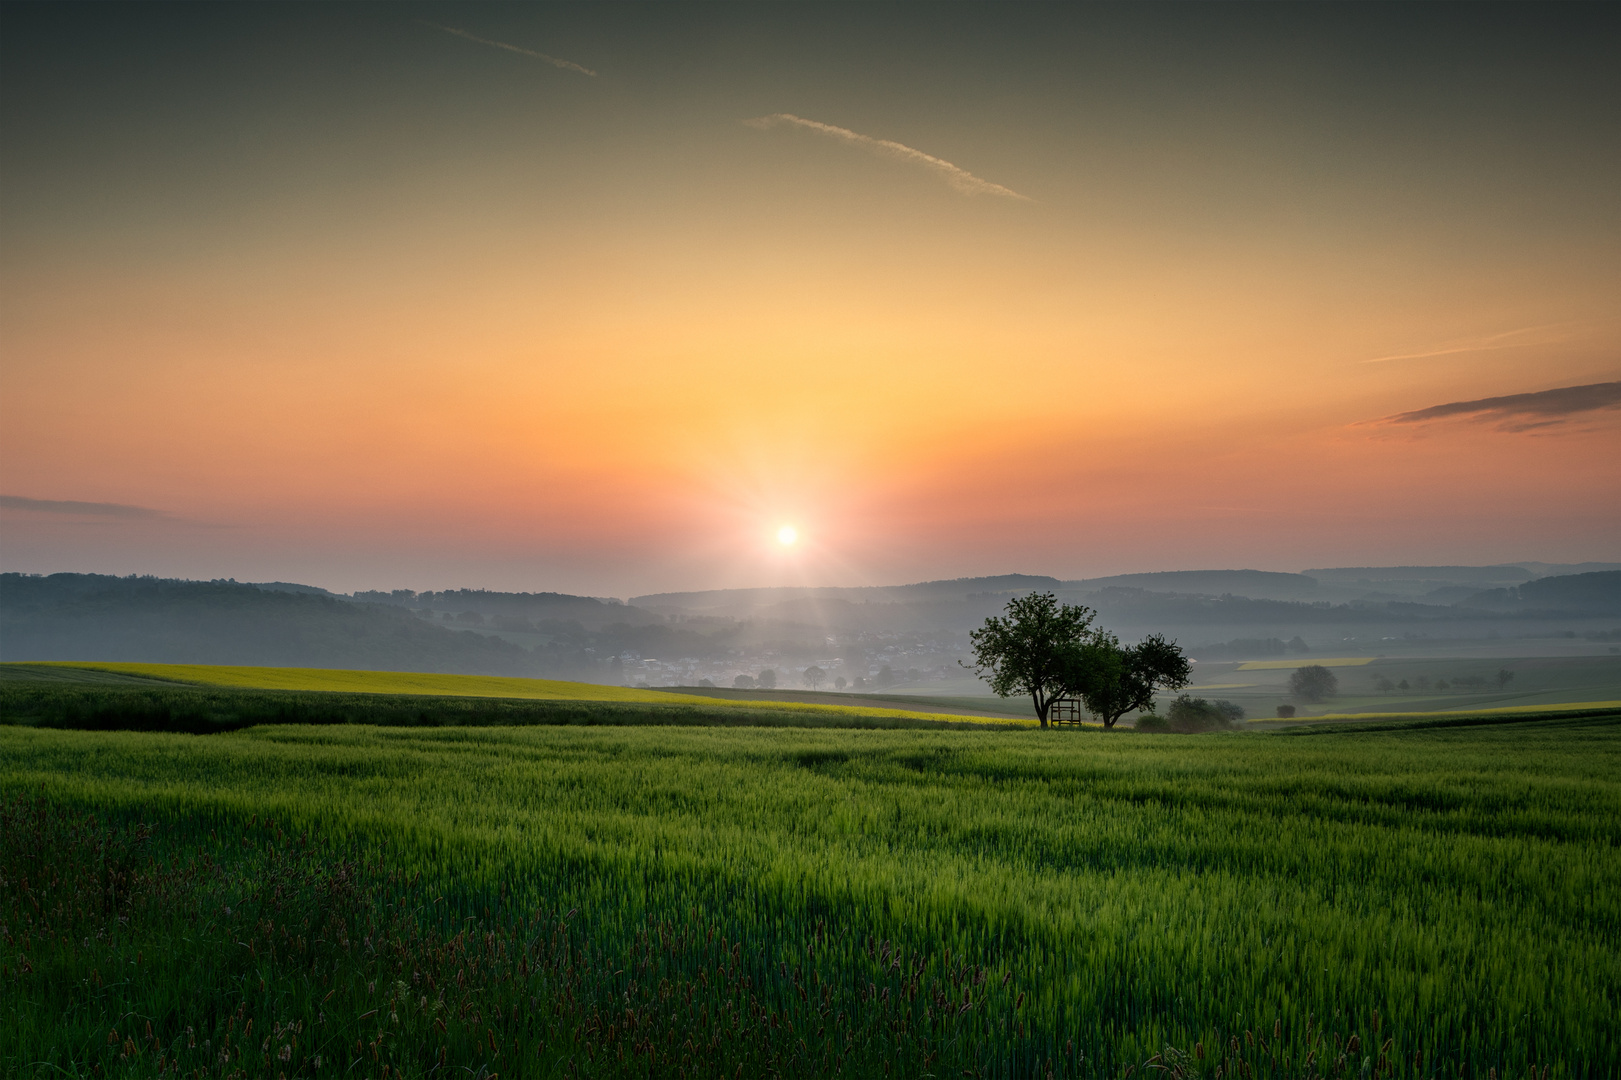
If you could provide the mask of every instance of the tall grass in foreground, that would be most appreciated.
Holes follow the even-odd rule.
[[[499,902],[467,915],[387,868],[338,858],[266,821],[252,820],[223,860],[207,848],[166,852],[150,825],[121,826],[70,816],[43,801],[0,806],[0,880],[10,889],[5,942],[16,951],[12,988],[32,998],[12,1017],[11,1042],[33,1060],[7,1062],[13,1067],[114,1075],[250,1076],[255,1075],[429,1075],[447,1068],[552,1075],[803,1076],[825,1074],[874,1075],[925,1069],[946,1053],[962,1058],[975,989],[984,989],[985,971],[947,962],[935,976],[885,942],[866,942],[856,979],[825,984],[817,967],[777,968],[698,917],[648,920],[619,952],[605,952],[573,921],[577,912],[521,911]],[[827,927],[816,926],[808,950],[826,942]]]
[[[215,866],[224,892],[267,877],[240,854],[267,817],[308,842],[318,865],[370,865],[347,957],[304,908],[222,952],[244,959],[275,948],[299,979],[210,983],[216,1024],[254,1017],[259,1058],[232,1059],[251,1076],[283,1067],[259,1031],[311,1041],[312,1018],[363,1026],[344,1038],[343,1070],[426,1074],[440,1064],[512,1075],[813,1075],[1108,1075],[1161,1066],[1191,1076],[1353,1076],[1611,1076],[1621,1067],[1621,731],[1612,721],[1305,738],[807,730],[263,728],[215,737],[0,729],[0,789],[153,822],[168,853]],[[158,1044],[188,1038],[187,987],[207,983],[175,967],[214,948],[201,920],[182,920],[159,970],[85,984],[87,959],[51,981],[53,1005],[11,968],[5,979],[7,1069],[49,1059],[56,1067],[132,1068],[101,1047],[131,1012],[151,1019]],[[470,1034],[439,1030],[425,1016],[437,1000],[387,957],[469,994],[490,1057],[477,1057]],[[8,877],[5,897],[20,927],[28,903]],[[551,942],[562,929],[591,964]],[[477,947],[493,959],[479,968],[461,950]]]

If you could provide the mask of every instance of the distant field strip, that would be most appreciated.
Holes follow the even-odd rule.
[[[861,717],[962,721],[970,719],[959,714],[910,710],[705,697],[587,683],[514,677],[358,670],[111,662],[107,663],[55,662],[27,666],[105,672],[218,688],[488,698],[522,700],[606,702],[678,706],[703,705],[744,710],[754,709]],[[1036,721],[1011,716],[975,717],[972,722],[1024,726]]]
[[[1364,666],[1374,661],[1377,657],[1342,657],[1338,658],[1305,658],[1290,660],[1248,661],[1237,666],[1237,671],[1291,669],[1306,666],[1341,667]]]
[[[513,677],[333,669],[133,663],[55,663],[48,666],[113,672],[191,684],[233,688],[511,698],[515,699],[613,701],[644,703],[681,703],[683,698],[654,691],[574,682]]]
[[[1335,713],[1299,718],[1308,721],[1383,721],[1387,720],[1456,718],[1478,715],[1486,716],[1531,713],[1546,713],[1609,710],[1621,710],[1621,700],[1570,702],[1485,708],[1474,707],[1414,712],[1377,712]],[[1256,717],[1256,721],[1277,723],[1270,717]]]

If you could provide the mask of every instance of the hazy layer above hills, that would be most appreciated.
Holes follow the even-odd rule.
[[[1211,658],[1255,658],[1369,647],[1369,643],[1408,640],[1513,640],[1559,635],[1605,643],[1621,613],[1621,564],[1344,568],[1293,574],[1248,570],[1175,571],[1074,580],[1016,574],[873,588],[776,588],[661,594],[636,598],[630,603],[552,593],[497,593],[480,590],[368,592],[345,596],[297,583],[190,582],[88,575],[0,575],[0,658],[8,660],[119,660],[338,667],[571,677],[618,683],[730,683],[736,674],[818,665],[853,684],[890,672],[887,684],[962,683],[968,633],[1017,594],[1044,589],[1097,610],[1100,624],[1128,639],[1158,631]]]
[[[1198,570],[1154,572],[1072,580],[1030,575],[1008,575],[872,587],[792,587],[653,594],[631,598],[632,606],[669,614],[705,614],[744,618],[770,613],[788,617],[822,615],[875,605],[966,605],[977,610],[988,601],[999,607],[1012,595],[1035,590],[1052,591],[1067,600],[1130,608],[1142,602],[1162,611],[1166,604],[1183,603],[1188,617],[1201,622],[1210,605],[1184,603],[1194,598],[1228,598],[1341,605],[1396,600],[1417,600],[1443,607],[1483,592],[1518,586],[1540,577],[1621,571],[1621,563],[1590,563],[1578,565],[1528,564],[1488,567],[1439,567],[1334,568],[1295,574],[1252,570]],[[1278,614],[1251,606],[1239,619]],[[1134,602],[1127,594],[1137,592],[1157,594]],[[1430,595],[1444,589],[1446,597]]]

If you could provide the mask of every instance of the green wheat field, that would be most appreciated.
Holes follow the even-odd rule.
[[[6,1076],[445,1077],[1608,1077],[1621,1073],[1621,720],[1614,712],[1192,736],[939,725],[914,728],[739,726],[734,707],[673,723],[476,719],[479,725],[263,723],[203,735],[36,725],[17,711],[66,708],[46,684],[8,684],[0,757],[0,1068]]]

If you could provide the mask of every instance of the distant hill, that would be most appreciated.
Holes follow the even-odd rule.
[[[498,638],[440,627],[401,609],[356,602],[316,593],[227,582],[201,582],[64,573],[45,577],[0,573],[0,660],[94,660],[302,666],[514,675],[541,674],[537,655]]]
[[[1545,577],[1519,587],[1520,599],[1529,606],[1576,610],[1594,609],[1599,614],[1621,613],[1621,569],[1601,572]]]
[[[538,593],[517,593],[462,589],[412,594],[405,590],[394,593],[357,593],[354,598],[375,602],[404,604],[414,607],[458,614],[472,612],[496,621],[513,619],[545,623],[573,622],[588,630],[597,630],[613,625],[644,626],[664,621],[660,616],[619,602],[552,592]]]
[[[1549,613],[1598,616],[1621,615],[1621,571],[1603,571],[1592,573],[1546,577],[1516,587],[1481,591],[1462,601],[1460,606],[1527,613]]]
[[[333,597],[339,599],[349,599],[341,594],[335,594],[324,588],[302,584],[276,581],[272,582],[248,583],[252,587],[267,591],[295,593]],[[228,584],[237,584],[232,581]]]
[[[1522,564],[1505,564],[1484,566],[1447,565],[1319,568],[1303,572],[1321,583],[1324,597],[1339,601],[1392,599],[1415,600],[1431,603],[1452,604],[1481,590],[1516,586],[1539,576]]]
[[[1135,588],[1161,592],[1208,595],[1230,594],[1261,599],[1297,599],[1315,597],[1319,588],[1318,581],[1309,575],[1251,570],[1194,570],[1130,574],[1062,582],[1064,591],[1094,591],[1110,588]]]
[[[1323,568],[1305,570],[1305,574],[1321,581],[1350,583],[1367,582],[1509,582],[1516,583],[1530,580],[1537,575],[1523,566],[1515,564],[1488,566],[1404,566]]]
[[[827,633],[965,632],[999,611],[1009,595],[1050,590],[1066,601],[1095,607],[1106,624],[1135,628],[1191,628],[1220,625],[1264,627],[1287,638],[1299,627],[1392,625],[1479,619],[1491,612],[1516,615],[1608,615],[1612,610],[1607,601],[1580,594],[1584,586],[1551,586],[1542,582],[1588,581],[1594,574],[1539,579],[1523,566],[1333,567],[1299,574],[1243,569],[1152,572],[1073,580],[1022,574],[930,581],[899,586],[758,588],[655,594],[632,598],[633,605],[676,618],[711,616],[822,628]]]
[[[1621,571],[1621,563],[1613,562],[1589,562],[1574,564],[1555,564],[1532,562],[1523,562],[1515,564],[1530,571],[1537,577],[1563,576],[1610,571]]]
[[[1610,630],[1609,618],[1621,615],[1621,570],[1531,578],[1525,566],[1344,568],[1313,572],[1338,579],[1252,570],[1174,571],[1071,580],[1016,574],[873,587],[741,589],[643,595],[630,604],[556,593],[511,593],[470,590],[341,594],[293,583],[199,582],[83,574],[0,575],[0,660],[100,660],[324,667],[534,676],[621,682],[647,677],[732,679],[735,673],[837,660],[846,677],[872,675],[881,668],[956,673],[971,631],[1002,611],[1009,596],[1041,590],[1096,609],[1099,624],[1129,638],[1155,632],[1202,645],[1202,659],[1252,658],[1352,639],[1396,640],[1398,635],[1482,638],[1486,635]],[[1582,626],[1582,620],[1607,620],[1603,627]]]
[[[1056,590],[1065,583],[1054,577],[1016,574],[943,580],[893,586],[747,588],[652,594],[630,598],[630,603],[637,607],[655,610],[662,608],[733,613],[746,612],[778,605],[820,601],[843,601],[851,603],[918,603],[980,599],[988,595],[1000,596],[1039,590]]]

